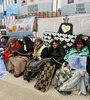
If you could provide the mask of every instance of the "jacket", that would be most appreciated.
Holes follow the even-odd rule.
[[[74,48],[76,47],[71,48],[70,51],[68,51],[64,58],[65,61],[68,62],[68,59],[70,55],[79,56],[79,55],[89,57],[90,55],[90,54],[89,50],[87,46],[85,46],[81,51],[81,53],[77,53],[79,52]]]
[[[10,48],[10,46],[8,46],[8,48],[4,51],[3,55],[5,56],[4,62],[6,63],[10,57],[14,56],[14,54],[12,54],[12,51],[18,50],[22,47],[21,46],[18,42],[17,40],[15,43],[15,47],[14,48]]]

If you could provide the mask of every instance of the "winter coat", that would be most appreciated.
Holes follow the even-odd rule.
[[[24,43],[19,50],[16,50],[19,52],[15,52],[21,55],[22,57],[25,53],[27,56],[27,53],[33,53],[34,49],[34,47],[30,45],[31,44],[26,45],[26,49],[28,50],[24,50]]]
[[[10,57],[14,56],[14,54],[12,54],[12,51],[18,50],[22,47],[21,46],[16,39],[15,46],[14,48],[10,48],[10,46],[8,46],[8,48],[4,51],[3,55],[5,55],[4,63],[5,62],[6,63]]]
[[[48,51],[49,57],[51,57],[57,60],[58,61],[62,62],[63,59],[65,55],[65,51],[63,47],[61,45],[57,51],[57,48],[52,50],[53,49],[49,48],[49,53]]]

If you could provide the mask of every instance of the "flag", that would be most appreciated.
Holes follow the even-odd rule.
[[[0,19],[3,19],[4,17],[4,13],[2,12],[0,12]]]
[[[7,35],[10,37],[15,37],[20,39],[26,36],[31,37],[29,38],[34,38],[34,35],[32,31],[33,31],[33,25],[35,20],[35,16],[33,16],[33,17],[21,19],[11,20],[7,20],[6,29]]]
[[[30,32],[20,32],[8,33],[7,34],[8,37],[14,37],[18,39],[22,39],[26,36],[28,36],[30,38],[35,38],[33,32],[29,31]]]
[[[3,3],[3,0],[0,0],[0,5],[4,4]]]
[[[11,5],[7,5],[6,10],[6,14],[8,17],[14,15],[14,16],[18,15],[19,11],[18,13],[18,4],[9,4]]]

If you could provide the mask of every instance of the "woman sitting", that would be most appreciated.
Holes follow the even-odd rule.
[[[85,81],[86,83],[85,78],[86,80],[85,76],[87,72],[86,71],[78,70],[79,69],[72,71],[73,70],[69,70],[71,69],[68,63],[69,62],[69,58],[71,55],[76,56],[87,57],[87,60],[90,56],[90,52],[85,42],[85,40],[84,40],[82,35],[78,35],[75,41],[75,43],[74,47],[70,49],[70,51],[66,54],[64,58],[65,62],[64,65],[63,65],[64,67],[66,62],[67,63],[66,67],[65,68],[63,67],[62,68],[61,70],[57,70],[56,75],[57,76],[56,79],[55,88],[61,93],[68,93],[74,91],[80,91],[77,93],[81,93],[86,95],[86,88]],[[87,66],[88,68],[88,64],[87,62]]]
[[[14,51],[17,53],[22,56],[32,57],[32,54],[34,50],[34,44],[29,37],[24,37],[23,39],[23,43],[20,49],[21,50]]]
[[[44,44],[42,39],[41,38],[37,38],[35,41],[34,50],[34,54],[32,55],[39,58],[39,59],[43,58],[47,58],[48,56],[48,49]]]
[[[13,69],[13,73],[15,77],[18,77],[19,76],[24,72],[25,68],[26,65],[29,60],[30,57],[32,57],[33,47],[33,42],[29,39],[31,38],[25,37],[23,39],[23,45],[22,45],[20,50],[16,50],[15,53],[18,54],[18,55],[9,59],[10,61],[10,65],[11,63],[10,67],[11,65]],[[20,55],[20,56],[19,57],[19,55]]]
[[[56,40],[54,40],[51,42],[51,46],[49,48],[48,53],[48,57],[51,59],[48,59],[43,67],[43,68],[40,73],[37,81],[34,87],[39,90],[44,92],[48,90],[52,79],[55,74],[56,70],[60,68],[62,61],[63,63],[63,58],[65,54],[64,50],[61,44],[60,45],[60,41]]]
[[[51,64],[56,64],[55,69],[54,76],[55,74],[56,70],[59,69],[64,60],[65,59],[63,59],[65,55],[65,51],[62,45],[62,43],[61,45],[59,40],[54,40],[51,42],[51,46],[49,48],[49,52],[48,50],[49,57],[54,58],[54,60],[51,60]]]
[[[17,38],[10,38],[8,41],[9,45],[7,49],[5,50],[3,54],[5,57],[4,61],[6,65],[7,71],[9,71],[9,72],[13,70],[13,67],[11,65],[10,58],[14,57],[15,56],[14,52],[16,51],[14,50],[18,50],[22,47],[21,46],[16,39]]]
[[[48,56],[48,48],[43,44],[43,40],[40,38],[36,38],[38,39],[35,39],[34,45],[34,49],[33,58],[36,59],[41,60],[41,58],[47,58]],[[35,72],[35,73],[30,70],[29,71],[27,70],[29,66],[29,70],[30,69],[29,64],[31,63],[28,63],[26,67],[26,69],[24,73],[24,80],[30,81],[31,78],[36,76],[37,74],[37,72]],[[34,65],[34,62],[33,63]],[[36,67],[37,67],[37,66],[36,65]]]

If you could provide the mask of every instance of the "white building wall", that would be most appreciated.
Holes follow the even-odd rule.
[[[90,36],[90,14],[88,15],[80,15],[72,16],[68,16],[69,20],[68,22],[73,24],[73,34],[75,34],[75,35],[83,33],[83,34],[88,35]],[[43,37],[43,33],[46,31],[58,32],[58,30],[60,26],[60,24],[64,22],[63,18],[66,18],[64,17],[59,17],[57,18],[43,18],[45,19],[42,18],[38,19],[38,37],[42,37],[41,38]]]

